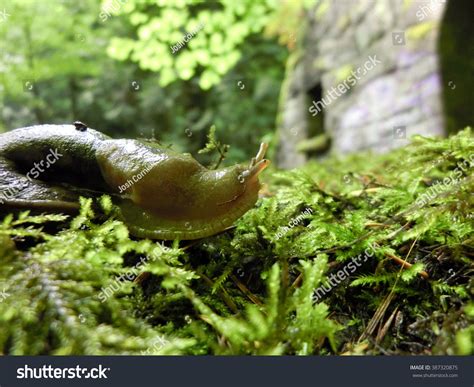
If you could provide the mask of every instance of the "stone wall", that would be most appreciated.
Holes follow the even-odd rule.
[[[300,152],[295,158],[297,143],[308,136],[311,121],[322,115],[324,130],[331,138],[331,148],[334,152],[345,153],[368,149],[380,152],[406,144],[409,137],[415,134],[430,135],[444,135],[443,113],[441,100],[442,84],[438,63],[437,42],[442,17],[446,4],[444,0],[411,1],[403,0],[321,0],[307,12],[305,32],[300,43],[300,50],[292,55],[282,100],[279,125],[281,143],[277,159],[281,167],[291,168],[303,164],[307,157]],[[319,103],[309,91],[319,85],[322,93]]]

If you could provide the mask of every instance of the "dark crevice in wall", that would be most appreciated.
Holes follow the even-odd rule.
[[[442,94],[447,134],[452,134],[469,125],[473,125],[474,121],[473,96],[474,88],[474,24],[471,17],[474,12],[474,2],[470,0],[450,0],[447,4],[442,22],[438,44],[439,57],[443,89]]]

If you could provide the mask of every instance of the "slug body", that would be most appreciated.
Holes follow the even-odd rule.
[[[17,185],[16,193],[9,203],[21,203],[35,207],[55,208],[54,199],[71,202],[70,186],[88,190],[111,194],[120,209],[120,215],[133,235],[155,239],[196,239],[215,234],[229,227],[256,203],[260,186],[257,175],[270,163],[263,158],[266,148],[263,144],[257,156],[247,165],[237,165],[212,171],[204,167],[189,154],[180,154],[171,150],[129,139],[112,139],[95,130],[79,131],[72,125],[42,125],[14,130],[0,135],[0,189]],[[46,159],[52,152],[55,156],[54,163],[47,163]],[[51,184],[57,186],[52,192]],[[40,167],[39,160],[44,160]]]

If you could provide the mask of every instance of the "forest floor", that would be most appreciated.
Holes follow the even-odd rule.
[[[0,227],[0,353],[7,354],[277,354],[301,355],[326,354],[474,354],[473,195],[474,138],[469,128],[454,136],[441,140],[415,138],[409,146],[384,155],[359,154],[343,158],[332,158],[291,171],[267,171],[262,199],[236,223],[236,227],[218,235],[193,242],[179,241],[163,244],[131,237],[125,225],[114,216],[114,207],[109,197],[98,198],[102,210],[93,212],[92,199],[83,200],[81,214],[75,217],[53,214],[33,215],[26,213],[5,216]]]

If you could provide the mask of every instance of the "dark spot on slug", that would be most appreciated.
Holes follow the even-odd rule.
[[[72,124],[74,125],[76,130],[83,132],[87,130],[87,125],[83,123],[80,121],[76,121]]]

